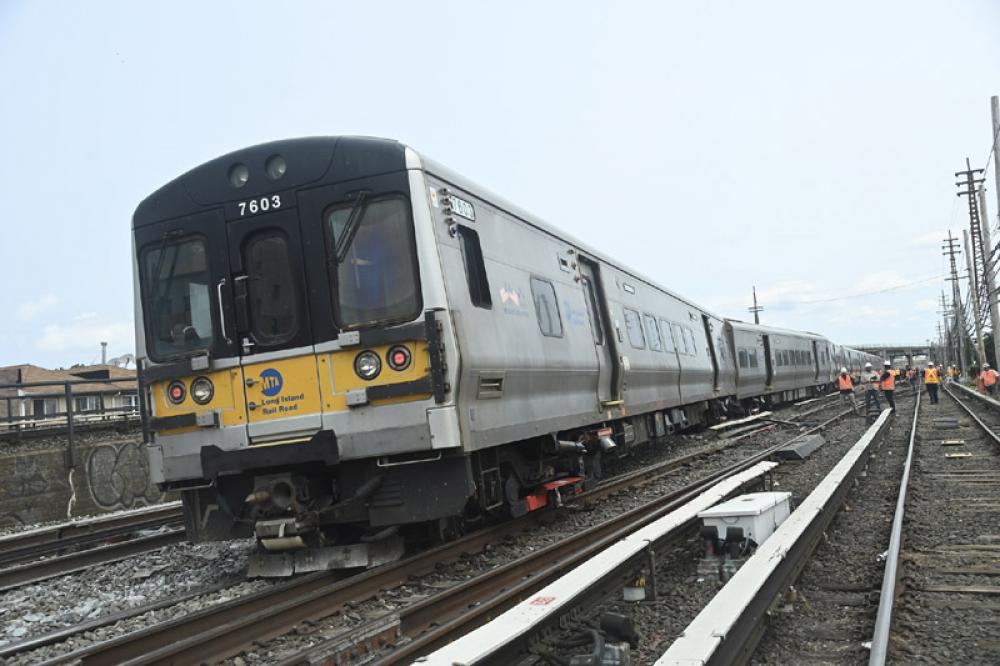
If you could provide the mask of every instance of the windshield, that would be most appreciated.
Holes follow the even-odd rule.
[[[209,348],[213,335],[211,308],[210,280],[204,239],[194,237],[175,242],[158,244],[145,251],[142,264],[144,269],[147,302],[145,312],[151,358],[155,360],[186,355]]]
[[[413,320],[420,313],[421,303],[413,227],[408,202],[404,197],[390,197],[356,204],[348,203],[330,210],[326,216],[327,251],[332,263],[336,262],[338,243],[346,243],[341,251],[342,260],[335,265],[336,275],[331,275],[336,319],[341,329]],[[361,206],[351,222],[352,210],[357,204]]]

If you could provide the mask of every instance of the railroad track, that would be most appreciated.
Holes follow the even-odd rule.
[[[183,541],[183,529],[179,527],[182,519],[179,501],[171,503],[113,515],[79,520],[17,533],[0,538],[0,592],[100,564],[124,559],[148,550]],[[160,530],[156,533],[137,536],[131,535],[152,530]]]
[[[1000,404],[958,384],[944,384],[940,404],[923,406],[913,422],[911,449],[894,520],[869,664],[877,666],[890,662],[907,663],[915,659],[937,663],[1000,663],[1000,642],[997,638],[1000,607],[995,601],[1000,590],[996,583],[1000,574],[1000,426]]]
[[[87,664],[148,663],[195,663],[215,661],[236,654],[254,644],[286,633],[304,622],[313,622],[368,599],[375,598],[382,590],[403,585],[414,577],[425,575],[461,558],[466,553],[473,553],[549,518],[552,513],[540,513],[488,528],[401,561],[346,578],[341,574],[326,572],[308,575],[180,618],[103,642],[92,644],[47,663],[78,661]],[[575,502],[590,502],[666,475],[697,458],[733,445],[731,440],[715,446],[663,462],[615,479],[576,498]],[[475,596],[481,598],[492,585],[487,579],[499,580],[496,570],[440,599],[458,616],[467,616],[465,605]],[[414,635],[429,636],[423,630],[429,617],[440,623],[442,607],[422,602],[406,615],[405,629]],[[397,625],[385,626],[385,621],[354,630],[354,638],[369,634],[368,644],[376,644],[394,634],[398,636],[405,632],[402,618]],[[587,536],[593,540],[617,533],[629,520],[636,521],[657,508],[651,504]],[[760,451],[742,463],[728,467],[729,475],[766,458],[788,441]],[[567,559],[573,550],[582,551],[586,543],[568,538],[557,544]],[[541,559],[532,562],[503,568],[511,576],[523,575],[523,567],[544,568]],[[842,412],[794,438],[820,430],[849,412]],[[700,481],[702,485],[723,477],[725,470]],[[514,601],[514,596],[497,602],[497,608]],[[470,618],[454,631],[468,631]],[[660,502],[675,501],[681,495],[674,494]],[[347,649],[363,649],[365,640]],[[684,490],[689,494],[695,492],[693,484]],[[487,618],[476,615],[479,623]]]

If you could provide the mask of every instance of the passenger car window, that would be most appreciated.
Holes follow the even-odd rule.
[[[749,355],[750,368],[758,368],[758,360],[757,351],[755,348],[754,350],[750,350]]]
[[[676,349],[670,323],[663,319],[659,319],[659,326],[660,336],[666,351],[669,353],[674,353]]]
[[[648,340],[650,349],[654,351],[662,351],[662,345],[660,339],[659,332],[657,328],[655,317],[644,313],[643,318],[643,322],[645,325],[645,333]]]
[[[738,362],[740,368],[748,368],[748,355],[746,350],[740,349],[738,352]]]
[[[244,246],[244,262],[248,278],[247,290],[250,330],[255,340],[264,345],[280,344],[292,338],[298,330],[298,296],[290,264],[286,237],[280,232],[268,231],[251,237]]]
[[[685,337],[685,343],[688,349],[689,354],[693,356],[697,356],[698,352],[695,341],[694,335],[690,328],[685,327],[683,330]]]
[[[685,355],[689,354],[687,347],[687,341],[680,324],[672,323],[671,325],[671,329],[673,333],[673,338],[678,351],[678,353]]]
[[[628,308],[623,308],[626,327],[630,343],[634,348],[639,349],[645,348],[645,342],[642,329],[639,313],[635,310]]]
[[[213,338],[211,282],[204,240],[200,237],[191,237],[172,243],[156,243],[142,253],[142,261],[145,286],[146,315],[150,357],[155,360],[187,355],[209,348]]]
[[[547,280],[531,277],[530,284],[539,327],[543,335],[550,337],[563,337],[563,329],[557,303],[556,296],[553,284]]]
[[[458,224],[458,235],[460,239],[471,303],[475,306],[486,309],[492,309],[491,295],[479,235],[475,230]]]

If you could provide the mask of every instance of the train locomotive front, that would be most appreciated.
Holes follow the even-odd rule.
[[[457,413],[451,393],[454,369],[445,361],[455,348],[421,170],[407,168],[408,149],[392,140],[336,137],[274,142],[235,152],[197,167],[157,191],[139,205],[133,218],[137,340],[144,417],[152,477],[163,487],[182,494],[187,534],[193,542],[255,536],[263,549],[251,560],[251,575],[285,575],[297,571],[376,565],[402,556],[407,530],[448,530],[448,517],[461,515],[474,491],[468,456],[462,454]]]

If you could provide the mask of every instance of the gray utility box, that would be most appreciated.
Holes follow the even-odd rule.
[[[698,517],[702,520],[704,528],[715,528],[718,539],[724,541],[749,539],[760,546],[790,514],[791,492],[757,492],[743,495],[726,501],[699,513]],[[733,528],[737,528],[732,534],[728,534]],[[703,529],[701,534],[705,535],[706,529]]]

